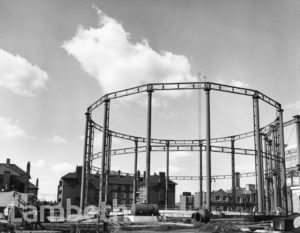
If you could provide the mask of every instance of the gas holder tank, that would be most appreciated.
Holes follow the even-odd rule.
[[[157,204],[133,204],[131,207],[131,215],[140,216],[158,216],[159,214],[159,209]]]

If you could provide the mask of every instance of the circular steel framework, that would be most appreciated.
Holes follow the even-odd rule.
[[[108,177],[114,173],[111,169],[111,156],[125,154],[134,154],[133,193],[133,200],[136,201],[137,179],[137,165],[138,153],[142,152],[146,152],[146,178],[145,182],[146,198],[147,204],[149,201],[150,171],[151,151],[166,151],[166,180],[169,181],[169,155],[170,151],[199,151],[199,181],[200,193],[203,193],[202,186],[204,178],[206,182],[206,200],[202,200],[202,195],[200,195],[200,205],[205,205],[209,212],[211,209],[211,180],[218,178],[227,178],[226,176],[212,177],[211,172],[211,152],[227,153],[231,154],[232,170],[232,189],[233,197],[235,197],[235,155],[244,155],[255,156],[255,174],[257,177],[257,205],[259,213],[269,213],[271,209],[278,207],[287,208],[287,197],[286,176],[284,142],[284,127],[294,123],[296,119],[283,123],[283,110],[280,103],[256,90],[208,82],[190,82],[186,83],[154,83],[135,87],[107,94],[103,96],[87,108],[82,175],[80,207],[83,210],[88,203],[88,185],[89,176],[93,170],[100,174],[99,193],[99,206],[107,200],[107,193]],[[168,91],[170,90],[203,90],[205,94],[206,134],[204,139],[184,140],[160,139],[151,137],[152,110],[152,94],[159,91]],[[217,138],[211,138],[210,127],[210,91],[224,92],[241,95],[248,96],[253,99],[253,131]],[[143,137],[109,130],[110,108],[111,100],[121,98],[126,96],[139,94],[140,93],[147,93],[148,97],[147,110],[147,136]],[[263,127],[260,126],[259,107],[259,101],[263,101],[273,107],[277,113],[274,121]],[[130,148],[112,149],[112,138],[114,137],[134,142],[134,146]],[[250,137],[254,137],[254,149],[235,148],[235,141]],[[102,151],[94,153],[94,134],[95,130],[102,131]],[[104,107],[104,116],[102,125],[93,120],[92,115],[93,111],[103,104]],[[202,173],[202,155],[205,151],[206,161],[206,177]],[[101,159],[101,168],[93,166],[93,161],[97,159]],[[230,142],[230,147],[215,145],[221,142]],[[166,182],[166,209],[168,206],[168,182]],[[245,173],[240,176],[247,176],[252,175],[249,173]]]

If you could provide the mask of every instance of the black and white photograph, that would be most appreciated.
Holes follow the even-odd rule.
[[[300,0],[54,0],[0,0],[0,232],[66,233],[71,232],[151,232],[206,233],[229,232],[300,232]]]

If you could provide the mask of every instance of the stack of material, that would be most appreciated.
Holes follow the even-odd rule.
[[[235,224],[231,222],[222,221],[216,222],[212,222],[212,221],[208,223],[202,223],[197,229],[201,232],[209,232],[213,233],[226,232],[230,233],[233,232],[242,232],[240,228],[235,225]]]

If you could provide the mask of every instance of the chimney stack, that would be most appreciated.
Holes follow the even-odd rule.
[[[36,186],[38,189],[39,185],[39,179],[37,177],[36,182]]]
[[[30,162],[28,162],[27,165],[27,175],[30,176]]]
[[[237,172],[235,174],[235,186],[238,190],[240,187],[240,174],[241,173]]]
[[[10,158],[7,158],[6,165],[10,165]]]

